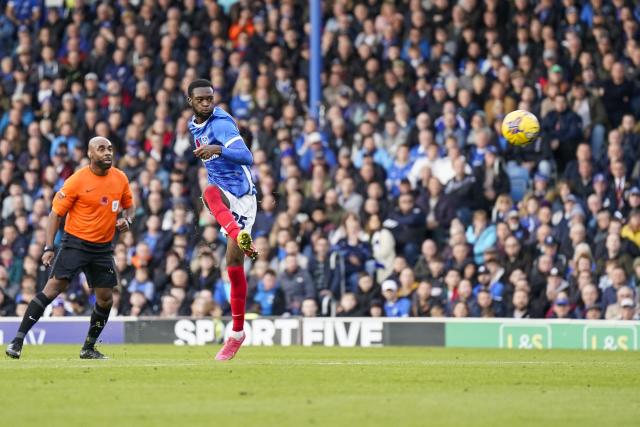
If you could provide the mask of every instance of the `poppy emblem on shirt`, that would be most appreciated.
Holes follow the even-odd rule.
[[[195,139],[195,143],[196,147],[199,147],[204,144],[204,145],[208,145],[208,138],[205,134],[205,136],[203,136],[199,139]]]
[[[100,203],[102,206],[106,206],[108,204],[108,200],[107,196],[102,196],[101,200],[100,198]]]

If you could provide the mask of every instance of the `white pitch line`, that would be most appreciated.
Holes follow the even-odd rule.
[[[351,366],[380,366],[385,367],[430,366],[450,366],[454,367],[475,366],[520,366],[524,365],[537,366],[553,365],[568,366],[585,366],[596,367],[601,366],[624,365],[626,362],[570,361],[467,361],[462,360],[450,361],[437,360],[431,361],[427,360],[423,361],[317,361],[295,360],[267,361],[252,361],[234,360],[223,365],[228,367],[237,366]],[[78,364],[74,361],[66,359],[43,359],[45,360],[13,361],[0,362],[0,369],[80,369],[141,367],[139,368],[158,367],[170,367],[174,368],[200,366],[224,366],[212,359],[199,362],[187,362],[180,360],[161,361],[156,362],[142,359],[115,359]],[[59,362],[48,366],[46,362]],[[59,364],[63,361],[68,363]]]

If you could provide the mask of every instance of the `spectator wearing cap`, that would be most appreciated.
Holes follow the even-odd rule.
[[[563,292],[559,292],[553,301],[553,304],[549,314],[548,313],[547,318],[558,319],[570,319],[574,318],[571,307],[570,301],[566,292],[562,291]]]
[[[593,181],[593,185],[594,193],[599,199],[603,208],[608,210],[612,214],[617,208],[616,198],[614,193],[609,189],[606,176],[601,173],[597,173],[599,174],[594,175]]]
[[[508,230],[509,235],[516,237],[519,240],[525,242],[529,239],[529,233],[528,229],[524,227],[520,220],[519,212],[515,209],[511,209],[504,220],[509,231]],[[503,250],[506,243],[504,240],[501,248],[499,244],[499,249]]]
[[[549,235],[544,238],[543,243],[541,249],[542,254],[550,257],[554,266],[558,268],[561,273],[564,272],[567,266],[567,259],[565,255],[560,252],[558,247],[559,245],[557,239],[551,235]]]
[[[637,311],[635,301],[631,298],[625,298],[620,301],[620,313],[618,317],[619,320],[639,320],[640,316]]]
[[[486,265],[483,264],[478,267],[477,272],[477,283],[474,287],[473,292],[475,296],[482,290],[488,290],[490,284],[491,278],[491,274]]]
[[[58,297],[53,301],[51,305],[50,316],[53,317],[61,317],[70,316],[74,314],[68,309],[65,301],[62,297]]]
[[[384,307],[384,312],[386,317],[407,317],[410,315],[411,303],[409,299],[402,297],[403,298],[398,297],[398,286],[396,282],[392,280],[386,280],[381,284],[382,294],[385,300]]]
[[[300,158],[300,166],[303,171],[310,172],[311,170],[312,162],[316,159],[324,160],[329,168],[333,168],[337,163],[335,155],[325,144],[320,133],[318,132],[313,132],[307,136],[303,147],[299,150]]]
[[[621,213],[622,213],[623,217],[628,218],[633,211],[640,209],[640,187],[634,185],[627,193],[627,199],[624,207]]]

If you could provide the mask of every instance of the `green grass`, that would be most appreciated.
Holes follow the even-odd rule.
[[[0,426],[173,426],[219,426],[224,427],[321,425],[326,426],[492,426],[630,426],[639,424],[640,358],[634,353],[563,351],[467,350],[423,348],[382,348],[354,349],[314,347],[243,348],[235,360],[219,364],[212,360],[217,347],[186,347],[150,345],[102,346],[101,350],[113,358],[107,361],[82,361],[77,358],[77,346],[26,346],[21,360],[0,359]]]

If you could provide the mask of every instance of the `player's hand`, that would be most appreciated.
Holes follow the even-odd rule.
[[[42,254],[41,260],[44,266],[46,267],[50,267],[52,262],[55,255],[53,251],[48,251]]]
[[[222,147],[218,145],[202,145],[197,147],[193,152],[196,157],[203,160],[209,159],[212,155],[220,155],[222,151]]]
[[[129,230],[129,224],[125,218],[119,218],[116,222],[116,229],[120,232],[125,232]]]

